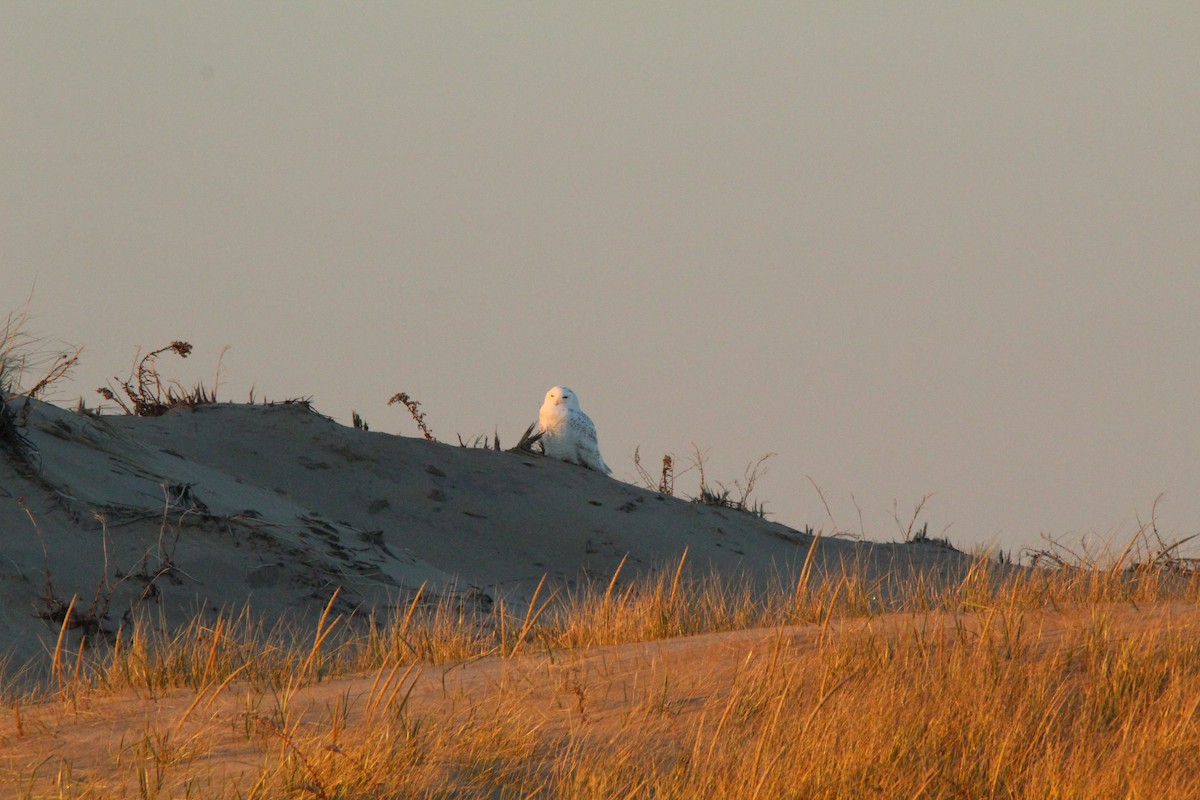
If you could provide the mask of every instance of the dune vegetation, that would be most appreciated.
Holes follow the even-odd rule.
[[[1186,562],[1164,562],[1152,570],[1121,563],[1016,569],[980,556],[964,580],[947,586],[922,574],[865,584],[849,564],[839,576],[804,574],[798,584],[762,594],[721,579],[665,569],[655,580],[621,584],[620,576],[569,597],[546,590],[527,606],[480,611],[446,600],[427,603],[419,592],[385,618],[327,616],[315,630],[260,626],[249,608],[169,634],[157,633],[152,620],[137,620],[110,645],[53,653],[51,675],[34,688],[8,687],[0,731],[0,780],[10,796],[28,798],[755,797],[1179,797],[1200,794],[1200,612],[1200,585]]]
[[[799,574],[763,582],[692,569],[686,552],[654,573],[615,573],[572,590],[545,581],[522,602],[471,602],[471,596],[414,589],[384,608],[337,612],[338,586],[327,587],[328,603],[317,624],[268,623],[250,606],[197,615],[190,625],[170,625],[150,612],[128,615],[114,634],[98,625],[79,631],[107,590],[102,582],[93,597],[75,597],[42,618],[62,628],[41,665],[0,670],[0,796],[81,800],[175,798],[359,800],[391,798],[791,798],[1200,797],[1200,593],[1197,562],[1158,535],[1153,514],[1120,551],[1102,557],[1050,543],[1018,566],[1003,554],[979,553],[962,569],[944,570],[947,543],[905,530],[906,546],[927,548],[931,557],[892,568],[818,557],[833,542],[816,533]],[[184,357],[185,342],[145,355],[129,379],[104,395],[128,414],[152,415],[173,404],[212,402],[215,391],[171,392],[156,375],[153,357],[170,349]],[[0,444],[11,461],[30,473],[19,403],[48,384],[15,391],[24,363],[13,356],[13,317],[0,332]],[[705,491],[701,460],[701,501],[761,517],[761,507],[747,501],[754,472],[739,495]],[[642,474],[647,485],[669,494],[676,474],[665,458],[661,477]],[[49,363],[49,381],[71,369],[76,352]],[[430,439],[415,401],[398,395]]]

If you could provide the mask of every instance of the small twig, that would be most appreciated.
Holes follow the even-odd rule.
[[[934,496],[934,493],[929,493],[922,497],[915,508],[911,519],[906,528],[899,517],[897,507],[897,502],[893,500],[893,517],[902,535],[905,542],[910,542],[913,538],[913,528],[918,517],[928,501]]]
[[[82,352],[82,347],[78,347],[73,353],[63,353],[59,355],[45,376],[32,387],[25,395],[29,398],[36,398],[46,387],[67,376],[78,363],[79,357]]]
[[[651,476],[641,464],[640,455],[640,446],[637,446],[633,455],[633,460],[635,469],[638,473],[643,485],[650,490],[655,486]]]
[[[396,394],[388,400],[388,405],[392,405],[398,403],[402,404],[406,407],[416,423],[418,427],[426,439],[432,441],[437,441],[425,421],[425,413],[419,410],[420,402],[412,398],[407,393],[401,392]]]
[[[830,506],[823,491],[811,476],[806,477],[817,493],[825,509],[827,515],[833,527],[833,536],[840,536],[839,528]]]
[[[670,455],[663,455],[662,468],[658,491],[662,494],[669,496],[673,496],[674,488],[673,460]]]

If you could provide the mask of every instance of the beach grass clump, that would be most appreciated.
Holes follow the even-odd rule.
[[[577,759],[560,775],[571,797],[611,796],[632,789],[642,796],[789,797],[1137,796],[1167,789],[1194,791],[1200,784],[1200,768],[1177,757],[1198,740],[1195,693],[1200,687],[1200,664],[1194,639],[1161,631],[1120,642],[1100,621],[1054,646],[1015,648],[1010,626],[995,625],[982,635],[951,640],[910,628],[895,636],[867,632],[831,639],[822,647],[802,653],[786,649],[751,663],[722,691],[714,692],[679,735],[657,731],[649,738],[633,723],[609,739],[611,749],[601,757]]]
[[[123,380],[115,379],[119,388],[101,387],[96,390],[104,399],[115,402],[124,414],[134,416],[151,417],[160,416],[175,408],[216,403],[216,390],[220,373],[220,359],[218,359],[217,377],[211,390],[199,382],[189,389],[177,381],[163,378],[158,369],[157,356],[170,352],[182,358],[187,358],[194,348],[189,342],[174,341],[167,345],[148,352],[136,360],[129,377]]]
[[[78,364],[82,348],[78,347],[62,350],[45,347],[45,341],[30,335],[26,330],[30,312],[30,304],[28,300],[20,310],[8,313],[0,327],[0,455],[6,456],[21,473],[27,476],[34,474],[32,463],[36,456],[35,449],[22,432],[32,407],[32,400],[45,395],[58,383],[68,378]]]
[[[313,680],[376,669],[387,664],[440,664],[472,659],[652,641],[700,634],[811,624],[892,614],[983,613],[1002,607],[1017,612],[1124,604],[1200,603],[1200,576],[1173,568],[1105,567],[1017,568],[982,555],[971,558],[957,576],[948,578],[940,568],[898,564],[885,571],[847,560],[836,570],[815,569],[821,538],[816,538],[798,578],[778,576],[764,584],[747,576],[729,576],[690,570],[686,551],[675,564],[625,580],[623,561],[606,582],[586,582],[573,589],[551,586],[544,578],[528,599],[515,604],[501,596],[490,606],[474,603],[458,592],[437,594],[422,585],[389,612],[377,610],[348,615],[332,613],[336,592],[330,596],[316,634],[288,618],[269,626],[248,607],[198,617],[173,629],[151,612],[135,614],[112,635],[85,640],[74,653],[54,652],[55,664],[70,660],[77,692],[139,688],[155,691],[181,687],[198,689],[231,676],[273,688],[295,680],[299,673]],[[70,615],[54,621],[67,630]]]
[[[50,680],[36,692],[6,686],[3,743],[18,750],[50,713],[68,721],[110,714],[123,739],[76,772],[71,754],[58,756],[56,778],[36,766],[0,775],[28,788],[26,796],[98,797],[343,798],[418,796],[491,797],[1004,797],[1189,796],[1200,791],[1200,763],[1184,756],[1200,746],[1200,641],[1195,626],[1200,580],[1176,569],[1130,569],[1129,554],[1110,562],[1016,569],[981,554],[955,576],[898,566],[888,574],[848,561],[835,571],[817,570],[819,538],[800,576],[770,586],[689,570],[686,558],[649,576],[624,576],[624,565],[605,581],[568,591],[544,581],[519,604],[500,597],[489,607],[421,587],[386,614],[337,614],[336,590],[315,625],[262,625],[248,607],[169,632],[159,620],[136,618],[109,644],[56,650]],[[109,697],[160,709],[131,733]],[[703,647],[684,637],[723,631],[737,638]],[[460,683],[475,668],[495,663],[486,680]],[[697,647],[685,658],[671,660],[673,647]],[[629,650],[640,646],[669,639],[665,650]],[[232,770],[223,752],[238,753]]]
[[[732,488],[720,482],[708,482],[706,469],[708,454],[693,443],[693,454],[689,463],[677,472],[674,455],[668,454],[663,455],[659,476],[653,476],[641,463],[640,448],[636,448],[632,458],[642,486],[667,496],[674,496],[676,489],[676,478],[694,471],[698,474],[697,493],[689,498],[692,502],[702,505],[746,512],[763,519],[767,514],[765,503],[751,498],[757,483],[768,471],[766,463],[776,453],[766,453],[746,466],[742,478],[732,481]]]

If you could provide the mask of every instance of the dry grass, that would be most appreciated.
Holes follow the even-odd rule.
[[[129,378],[118,381],[119,390],[103,386],[95,390],[107,400],[114,401],[125,414],[147,417],[160,416],[175,408],[215,403],[224,349],[219,357],[213,389],[209,390],[200,382],[188,390],[177,381],[166,379],[159,373],[156,360],[159,355],[169,352],[186,359],[194,349],[190,343],[182,341],[173,341],[168,345],[148,352],[135,362]]]
[[[82,348],[76,347],[64,351],[53,348],[47,349],[47,341],[33,336],[26,331],[31,311],[32,293],[20,309],[9,313],[0,325],[0,392],[10,397],[19,396],[34,398],[44,394],[52,385],[67,378],[78,363]]]
[[[425,439],[431,441],[437,441],[425,420],[425,413],[419,409],[421,403],[402,391],[390,397],[387,405],[402,404],[409,412]]]
[[[7,456],[18,470],[28,477],[35,474],[32,463],[36,458],[36,451],[22,432],[31,409],[31,400],[44,395],[57,383],[68,378],[78,363],[82,348],[55,351],[46,349],[46,341],[32,336],[25,330],[29,320],[33,292],[22,308],[8,314],[0,325],[0,456]]]
[[[248,609],[166,635],[142,620],[104,650],[55,650],[50,681],[31,694],[9,689],[0,723],[0,781],[11,797],[389,798],[394,797],[1005,797],[1194,796],[1200,793],[1200,662],[1200,582],[1174,571],[1113,568],[1015,570],[981,558],[950,584],[919,573],[870,581],[852,564],[837,575],[816,575],[810,562],[796,583],[764,592],[739,583],[689,575],[683,562],[651,579],[622,584],[621,576],[568,596],[542,585],[529,602],[485,612],[419,591],[387,618],[341,619],[328,609],[314,630],[261,627]],[[716,630],[725,635],[666,640]]]
[[[1114,557],[1076,551],[1054,540],[1031,555],[1036,568],[1020,569],[980,556],[955,578],[904,568],[883,574],[849,562],[830,574],[816,569],[819,536],[800,575],[768,585],[688,571],[687,555],[652,578],[628,580],[621,572],[570,593],[543,583],[525,603],[498,602],[489,610],[419,589],[387,615],[337,616],[334,591],[315,627],[265,626],[248,606],[172,630],[154,617],[136,617],[111,638],[72,647],[67,632],[107,617],[107,583],[91,599],[59,598],[45,569],[47,617],[60,632],[36,686],[10,679],[0,683],[0,796],[20,798],[312,798],[479,797],[493,798],[1200,797],[1200,577],[1197,564],[1159,536],[1153,514]],[[192,346],[176,342],[140,358],[127,381],[101,392],[129,414],[157,415],[176,405],[213,402],[215,393],[161,379],[154,358],[169,351],[186,358]],[[30,367],[16,347],[25,315],[11,316],[0,331],[0,400],[36,395],[68,372],[79,353],[58,356],[26,392],[19,383]],[[679,473],[667,458],[657,479],[637,467],[647,484],[671,495],[678,475],[699,472],[701,502],[764,513],[750,498],[767,456],[750,465],[733,489],[707,484],[700,450]],[[0,406],[0,437],[18,452],[21,418],[7,402]],[[415,400],[401,392],[389,402],[405,405],[425,438],[434,439]],[[937,541],[916,525],[925,497],[901,532],[906,542]],[[530,450],[537,438],[530,427],[517,449]]]
[[[767,472],[766,462],[777,454],[768,452],[746,466],[741,479],[733,480],[733,489],[720,482],[709,483],[706,472],[708,453],[693,443],[690,463],[677,473],[675,469],[675,458],[669,454],[663,455],[660,474],[656,480],[641,463],[640,448],[636,448],[632,458],[641,486],[669,497],[675,494],[675,478],[693,471],[698,473],[698,493],[689,499],[699,504],[747,512],[764,519],[767,514],[764,503],[751,500],[756,484]]]

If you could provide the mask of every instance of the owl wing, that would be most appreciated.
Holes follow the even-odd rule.
[[[579,463],[603,474],[608,474],[612,472],[611,468],[606,464],[599,450],[597,432],[594,424],[588,415],[580,410],[572,409],[569,415],[569,426],[576,453],[576,458]]]

